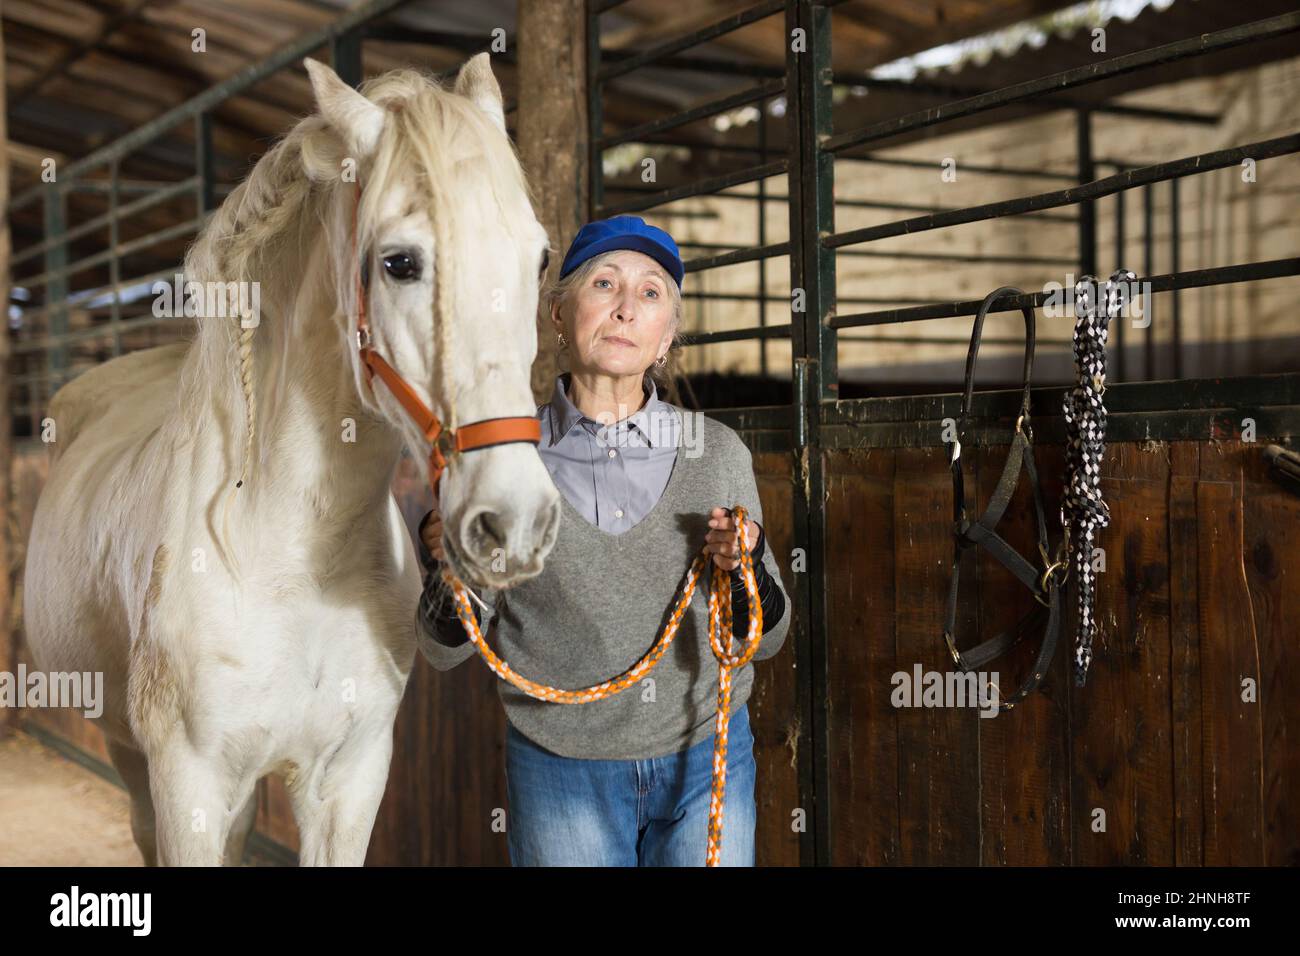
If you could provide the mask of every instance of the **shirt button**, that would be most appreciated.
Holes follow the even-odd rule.
[[[623,517],[624,513],[625,512],[621,509],[615,511],[615,513],[616,517],[621,518]]]
[[[609,457],[612,458],[616,457],[616,453],[615,449],[609,449],[608,454]]]

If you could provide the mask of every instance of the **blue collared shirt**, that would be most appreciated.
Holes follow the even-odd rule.
[[[539,409],[542,436],[538,451],[556,486],[574,508],[592,524],[614,535],[631,529],[651,511],[663,493],[675,465],[682,425],[675,408],[659,398],[653,379],[647,374],[643,381],[644,404],[616,422],[604,424],[586,416],[569,400],[570,373],[558,375],[551,401]]]

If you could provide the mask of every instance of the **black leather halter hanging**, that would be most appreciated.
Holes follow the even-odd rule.
[[[972,400],[975,364],[986,314],[999,298],[1025,294],[1017,288],[1002,287],[989,294],[981,303],[974,322],[965,371],[964,392],[951,461],[954,498],[954,556],[945,616],[944,639],[957,668],[963,671],[976,671],[1005,654],[1030,632],[1041,628],[1042,642],[1030,675],[1011,696],[999,699],[999,710],[1009,710],[1040,686],[1054,655],[1060,632],[1060,588],[1067,565],[1049,557],[1045,510],[1033,453],[1029,420],[1031,375],[1035,348],[1035,320],[1032,308],[1022,307],[1026,329],[1022,396],[1006,464],[987,507],[974,523],[967,518],[961,455]],[[1031,590],[1039,604],[1010,629],[966,651],[958,651],[954,638],[961,556],[971,546],[981,546]],[[994,530],[1008,506],[1016,488],[1022,467],[1029,476],[1037,528],[1038,548],[1045,570],[1041,570],[1008,545]]]

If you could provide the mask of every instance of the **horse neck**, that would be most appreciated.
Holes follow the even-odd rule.
[[[301,509],[300,519],[339,523],[368,514],[385,501],[401,449],[401,437],[396,429],[364,408],[358,396],[335,295],[325,239],[320,234],[304,246],[286,242],[285,261],[264,272],[275,277],[262,285],[262,325],[253,336],[258,437],[248,485],[259,512]],[[238,395],[241,412],[237,418],[241,462],[245,431],[242,395]]]

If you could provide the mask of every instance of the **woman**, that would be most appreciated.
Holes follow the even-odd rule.
[[[539,452],[561,494],[562,517],[556,542],[541,574],[507,590],[481,594],[493,613],[491,644],[514,671],[541,683],[573,690],[619,676],[644,655],[660,634],[684,572],[705,544],[716,566],[732,572],[733,628],[745,635],[749,609],[739,569],[739,533],[728,509],[740,502],[752,516],[743,532],[752,550],[762,603],[764,633],[754,661],[776,654],[789,627],[788,599],[765,539],[750,452],[733,430],[711,418],[668,404],[657,396],[667,354],[680,332],[683,267],[672,236],[634,216],[618,216],[584,225],[568,251],[556,283],[544,292],[543,302],[571,370],[558,376],[551,401],[537,409],[543,432]],[[706,853],[718,671],[707,637],[707,579],[700,582],[669,652],[640,684],[603,700],[571,706],[535,700],[503,680],[497,685],[507,716],[508,842],[513,865],[703,865]],[[754,768],[747,702],[754,674],[748,664],[734,675],[721,860],[723,865],[754,865]],[[421,523],[421,558],[430,572],[418,615],[421,650],[434,667],[444,671],[475,654],[440,577],[442,524],[435,511]]]

